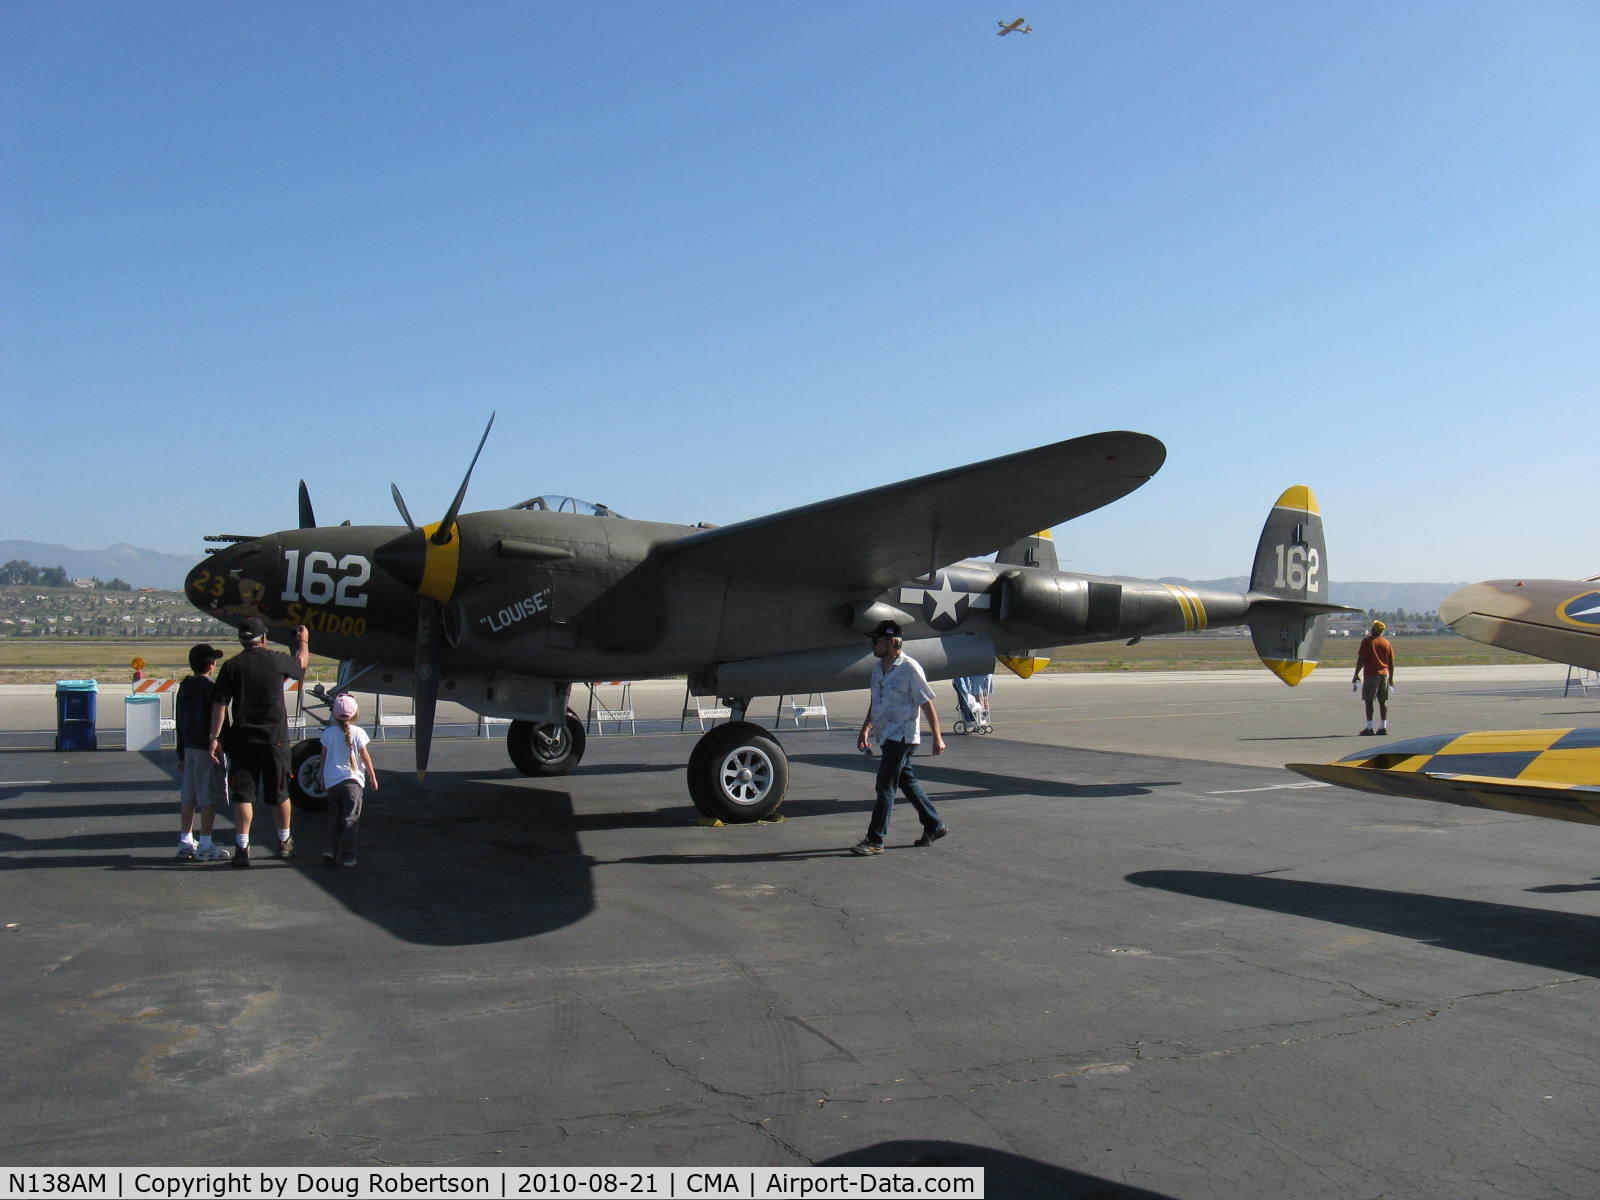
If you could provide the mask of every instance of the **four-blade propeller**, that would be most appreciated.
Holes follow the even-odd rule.
[[[434,527],[417,527],[397,486],[391,483],[391,495],[411,535],[404,536],[399,547],[380,554],[380,563],[396,576],[411,583],[418,592],[418,616],[414,668],[415,754],[419,779],[425,776],[431,746],[444,642],[444,605],[454,593],[459,556],[458,517],[474,469],[496,417],[492,413],[459,488],[443,519]]]

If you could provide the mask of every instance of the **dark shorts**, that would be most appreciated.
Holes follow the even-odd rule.
[[[1386,704],[1390,694],[1390,681],[1388,675],[1368,675],[1363,678],[1362,699],[1369,702],[1375,699]]]
[[[228,748],[228,783],[234,804],[264,803],[275,804],[288,799],[287,783],[291,758],[288,743],[241,743]]]

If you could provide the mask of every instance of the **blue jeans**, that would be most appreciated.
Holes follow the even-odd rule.
[[[910,760],[914,747],[910,742],[887,740],[881,743],[881,754],[876,780],[876,800],[866,840],[880,846],[886,839],[897,787],[916,809],[925,831],[941,828],[943,823],[929,798],[917,779]]]

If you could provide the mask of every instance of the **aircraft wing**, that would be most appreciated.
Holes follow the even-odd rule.
[[[1369,793],[1414,798],[1505,812],[1600,825],[1600,787],[1590,785],[1526,782],[1487,776],[1445,776],[1432,773],[1400,772],[1335,764],[1290,764],[1287,768],[1310,778]]]
[[[1158,439],[1134,432],[1109,432],[1085,436],[888,485],[687,536],[662,548],[664,569],[778,585],[835,586],[874,592],[968,557],[980,555],[1103,506],[1140,487],[1162,466],[1166,450]]]
[[[1307,777],[1374,794],[1405,797],[1590,824],[1600,824],[1600,729],[1578,729],[1490,731],[1428,736],[1377,745],[1329,764],[1290,763],[1287,768]]]
[[[1439,605],[1440,618],[1457,633],[1474,640],[1557,662],[1600,671],[1600,586],[1592,581],[1568,580],[1517,580],[1507,579],[1471,584],[1447,597]]]

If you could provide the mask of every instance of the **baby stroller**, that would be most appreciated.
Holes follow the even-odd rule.
[[[953,686],[956,693],[959,716],[953,727],[953,732],[957,734],[977,733],[988,734],[993,732],[993,727],[989,722],[983,699],[977,689],[986,677],[958,677],[953,680]]]

